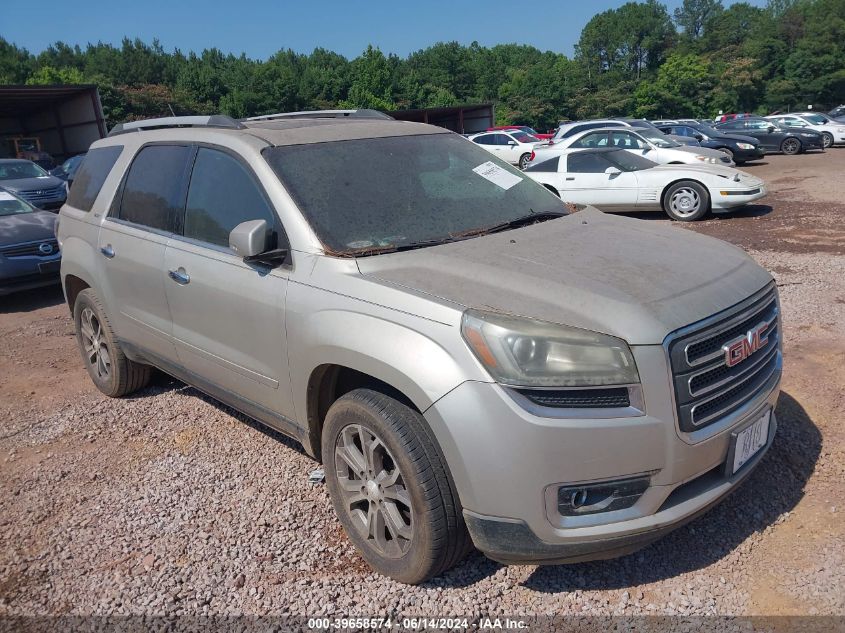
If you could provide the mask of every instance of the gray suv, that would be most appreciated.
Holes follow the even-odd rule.
[[[373,111],[341,112],[281,114],[240,122],[222,116],[163,119],[125,124],[91,147],[60,213],[61,275],[84,362],[95,385],[108,396],[123,396],[144,387],[154,366],[301,442],[307,452],[324,465],[330,499],[350,540],[373,568],[402,582],[419,583],[456,565],[473,545],[501,563],[564,563],[622,555],[642,547],[704,512],[736,487],[759,462],[776,434],[775,406],[782,369],[778,296],[771,276],[738,248],[702,235],[588,209],[571,215],[559,199],[506,163],[445,128],[392,120]]]

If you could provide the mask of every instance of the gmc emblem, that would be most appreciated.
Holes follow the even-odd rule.
[[[769,337],[765,333],[769,326],[767,322],[762,322],[744,335],[730,341],[725,344],[722,348],[725,354],[725,363],[727,367],[733,367],[748,358],[760,349],[766,346]]]

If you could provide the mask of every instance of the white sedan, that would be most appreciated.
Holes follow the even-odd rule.
[[[496,130],[498,131],[480,133],[467,137],[473,142],[507,162],[525,169],[531,160],[532,154],[538,147],[547,146],[548,142],[539,139],[520,130]]]
[[[532,161],[525,174],[548,189],[566,202],[594,206],[604,211],[614,212],[663,210],[670,218],[681,221],[693,221],[703,217],[711,210],[725,210],[747,204],[761,198],[766,194],[765,183],[760,179],[742,171],[727,167],[698,165],[658,165],[645,157],[617,148],[559,151],[545,161]]]
[[[559,151],[566,149],[615,148],[626,150],[634,154],[644,156],[657,164],[685,164],[735,166],[733,160],[723,151],[697,146],[686,146],[676,142],[658,130],[646,128],[625,128],[614,127],[586,130],[565,138],[551,146],[537,149],[533,162],[539,162],[553,156]]]

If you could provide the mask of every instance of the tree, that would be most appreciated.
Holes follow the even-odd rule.
[[[724,10],[721,0],[683,0],[682,6],[674,10],[674,19],[676,24],[683,29],[684,34],[691,39],[698,39],[702,37],[705,30],[705,26],[715,15]]]

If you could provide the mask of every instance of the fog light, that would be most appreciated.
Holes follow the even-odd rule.
[[[563,486],[558,489],[558,511],[563,516],[579,516],[625,509],[633,506],[648,488],[650,483],[650,475],[585,485]]]

